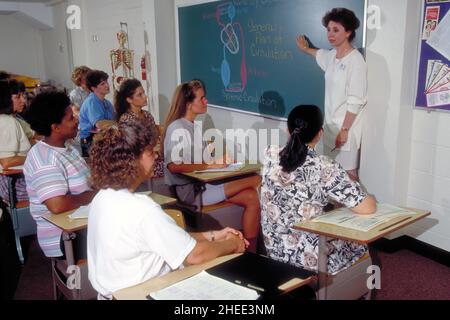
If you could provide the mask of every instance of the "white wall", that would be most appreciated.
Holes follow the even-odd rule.
[[[419,222],[410,227],[408,234],[417,237],[417,239],[430,243],[445,250],[450,251],[450,138],[450,114],[433,112],[432,114],[421,110],[415,110],[413,120],[411,164],[409,171],[410,177],[408,195],[408,205],[432,211],[431,219],[425,222]]]
[[[368,31],[368,41],[366,58],[368,66],[369,82],[369,91],[366,122],[363,135],[360,178],[369,191],[374,193],[379,201],[388,202],[400,205],[406,205],[408,186],[408,171],[410,159],[410,139],[412,128],[412,110],[415,82],[415,69],[417,58],[418,26],[420,7],[420,0],[409,1],[405,0],[390,1],[386,0],[371,0],[368,4],[381,6],[382,22],[381,29]]]
[[[41,31],[19,20],[13,15],[0,15],[0,70],[5,70],[12,73],[25,75],[46,80],[46,75],[43,55]]]
[[[177,84],[176,75],[177,70],[174,61],[176,61],[176,49],[174,15],[174,5],[173,1],[167,1],[155,0],[155,7],[156,40],[156,61],[158,69],[157,76],[157,80],[159,89],[158,93],[159,109],[159,118],[161,123],[164,123],[166,117],[169,110],[170,101],[174,90]]]
[[[74,86],[71,80],[71,76],[72,66],[69,58],[70,50],[68,43],[66,23],[67,14],[66,13],[67,3],[61,3],[53,7],[53,19],[55,27],[49,30],[42,31],[43,53],[44,54],[45,68],[47,75],[47,79],[52,79],[52,84],[65,87],[69,90]]]

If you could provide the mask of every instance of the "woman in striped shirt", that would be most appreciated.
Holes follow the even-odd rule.
[[[45,138],[30,149],[24,165],[24,172],[30,203],[30,211],[37,224],[37,231],[39,244],[47,257],[58,257],[63,256],[61,241],[62,230],[46,221],[43,216],[62,213],[90,203],[96,192],[91,190],[89,182],[90,172],[87,164],[76,149],[66,142],[76,136],[78,128],[78,119],[74,116],[69,98],[63,92],[47,92],[38,95],[30,105],[30,127]]]

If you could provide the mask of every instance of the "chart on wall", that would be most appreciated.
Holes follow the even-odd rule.
[[[419,69],[416,106],[420,108],[425,108],[429,110],[443,110],[450,111],[450,12],[450,0],[425,0],[424,3],[419,61]]]
[[[327,37],[326,28],[322,26],[322,17],[334,7],[345,7],[355,12],[361,23],[353,44],[362,52],[364,47],[365,1],[360,0],[230,0],[206,2],[194,5],[177,7],[180,81],[186,81],[196,78],[205,82],[209,104],[241,111],[281,118],[286,118],[292,108],[300,104],[315,104],[323,109],[324,101],[324,72],[318,67],[314,58],[298,51],[295,38],[301,34],[305,34],[312,45],[318,48],[331,49]]]

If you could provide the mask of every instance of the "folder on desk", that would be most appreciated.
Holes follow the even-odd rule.
[[[276,297],[289,290],[283,290],[279,287],[295,279],[307,279],[316,273],[265,257],[257,254],[247,252],[240,256],[218,265],[207,270],[207,272],[213,275],[243,286],[256,290],[260,293],[262,298],[271,298]]]

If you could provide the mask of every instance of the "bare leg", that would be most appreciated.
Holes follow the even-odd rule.
[[[244,211],[242,219],[242,224],[245,237],[249,239],[256,238],[258,235],[260,219],[260,206],[258,193],[256,188],[258,188],[262,178],[258,176],[254,176],[242,179],[241,179],[224,184],[224,190],[228,200],[230,202],[244,207]]]
[[[256,190],[260,185],[261,183],[261,177],[257,175],[256,175],[245,178],[241,179],[240,179],[225,183],[224,186],[224,191],[227,198],[230,198],[242,191],[249,188],[252,188]]]

